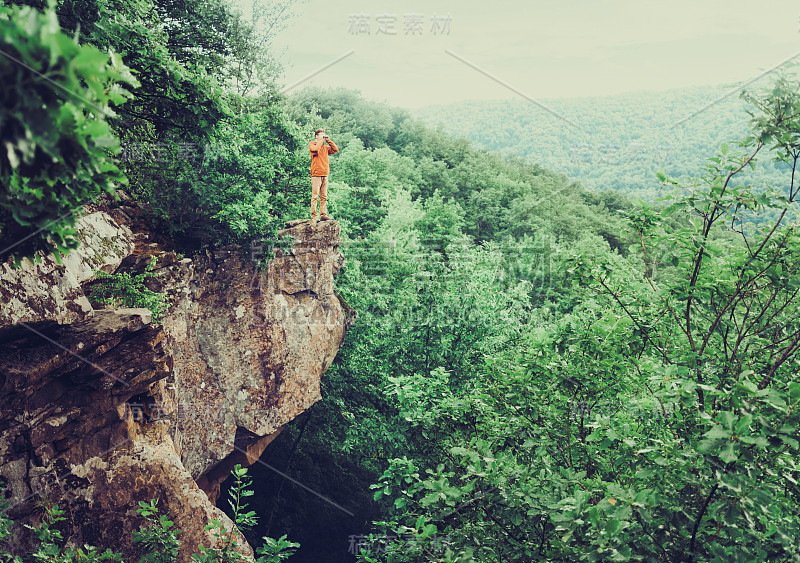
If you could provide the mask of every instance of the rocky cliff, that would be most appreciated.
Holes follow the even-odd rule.
[[[21,524],[39,519],[43,503],[56,503],[67,512],[62,531],[72,544],[110,547],[123,553],[126,561],[137,561],[140,555],[130,536],[144,522],[135,511],[138,502],[155,498],[181,531],[181,561],[188,561],[191,553],[213,541],[203,527],[216,517],[229,528],[233,525],[214,504],[221,484],[235,463],[253,464],[284,425],[320,399],[320,378],[334,358],[355,315],[334,291],[333,279],[343,264],[339,226],[334,220],[316,224],[295,220],[280,235],[292,236],[289,248],[272,250],[271,241],[261,241],[257,249],[272,256],[265,267],[258,270],[253,250],[230,246],[187,259],[161,247],[139,226],[140,205],[125,201],[89,207],[79,223],[83,245],[59,265],[49,258],[13,271],[9,263],[0,266],[0,481],[18,526],[15,538],[19,550],[29,541]],[[164,295],[169,306],[158,324],[147,309],[93,308],[88,299],[97,270],[135,275],[144,272],[153,256],[156,260],[147,287]]]

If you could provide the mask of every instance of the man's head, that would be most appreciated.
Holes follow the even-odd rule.
[[[318,141],[323,139],[325,135],[325,133],[324,129],[320,128],[320,129],[315,130],[315,137]]]

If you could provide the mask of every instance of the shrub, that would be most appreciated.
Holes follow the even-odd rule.
[[[147,288],[144,284],[145,279],[157,275],[152,270],[157,260],[154,255],[145,270],[140,274],[135,275],[125,272],[110,274],[99,270],[94,272],[101,282],[100,284],[92,288],[90,299],[95,303],[118,307],[146,308],[152,312],[152,319],[154,323],[159,323],[166,307],[163,295]]]
[[[29,7],[11,8],[0,5],[0,33],[3,55],[0,60],[0,145],[0,258],[13,257],[16,266],[26,257],[32,260],[37,251],[54,252],[56,260],[79,245],[74,227],[77,209],[103,192],[113,193],[116,187],[128,181],[111,158],[121,149],[105,118],[115,116],[110,104],[120,104],[132,96],[122,85],[139,86],[118,54],[102,52],[93,46],[83,46],[61,32],[52,4],[44,15]]]

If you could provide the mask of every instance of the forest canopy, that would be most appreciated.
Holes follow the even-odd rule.
[[[294,478],[358,515],[351,521],[300,489],[283,490],[279,476],[253,465],[253,510],[266,517],[247,535],[251,542],[283,534],[300,543],[297,561],[746,561],[797,560],[800,523],[798,488],[798,352],[800,341],[796,168],[800,152],[800,83],[790,75],[772,75],[770,88],[746,92],[721,119],[708,111],[685,125],[701,132],[662,168],[648,161],[618,175],[591,162],[564,167],[569,139],[552,123],[518,119],[520,130],[486,125],[517,119],[515,103],[435,109],[428,112],[461,136],[345,89],[305,89],[289,96],[279,95],[267,32],[219,0],[3,2],[0,25],[7,56],[0,59],[3,81],[0,222],[2,259],[32,258],[35,252],[66,252],[77,244],[72,230],[81,206],[123,186],[149,210],[144,220],[159,239],[186,254],[235,242],[245,251],[290,219],[305,218],[310,194],[308,140],[322,126],[342,150],[331,158],[330,210],[341,228],[346,263],[337,280],[337,292],[360,313],[322,383],[323,399],[283,432],[264,454]],[[607,120],[581,140],[600,147],[621,126],[624,111],[643,121],[652,111],[636,97],[580,107]],[[660,125],[715,93],[694,90],[664,94]],[[518,151],[523,129],[537,142],[533,155]],[[670,144],[674,138],[657,136],[647,142]]]

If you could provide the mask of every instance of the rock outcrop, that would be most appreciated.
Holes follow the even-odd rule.
[[[58,263],[52,255],[41,256],[41,262],[35,264],[25,259],[19,268],[13,269],[10,261],[0,264],[0,296],[2,303],[0,310],[0,327],[22,322],[53,320],[62,324],[76,322],[92,316],[92,308],[81,287],[82,282],[94,277],[94,269],[113,272],[125,257],[133,252],[135,243],[131,229],[108,213],[96,211],[80,217],[78,228],[80,246],[62,259],[62,264]],[[128,217],[118,210],[114,215],[119,218]]]
[[[63,533],[75,545],[91,544],[121,551],[129,562],[141,557],[130,536],[144,521],[135,511],[139,502],[155,498],[181,531],[181,562],[213,540],[203,528],[214,517],[231,529],[233,525],[214,505],[221,485],[234,463],[253,464],[286,424],[320,399],[320,378],[334,358],[355,315],[334,291],[333,278],[343,264],[339,226],[337,222],[294,222],[280,234],[293,236],[293,246],[271,253],[271,241],[260,241],[260,251],[273,256],[262,271],[252,259],[252,250],[231,246],[188,258],[165,251],[136,226],[137,205],[129,201],[112,209],[96,206],[80,220],[85,245],[59,265],[48,260],[16,271],[3,264],[0,274],[3,313],[0,317],[0,481],[13,508],[9,513],[19,524],[37,520],[42,501],[60,504],[68,516]],[[148,309],[93,309],[87,299],[95,270],[127,272],[133,276],[144,273],[154,255],[157,261],[145,285],[165,296],[169,307],[158,325]],[[20,525],[16,542],[21,550],[28,539]]]

